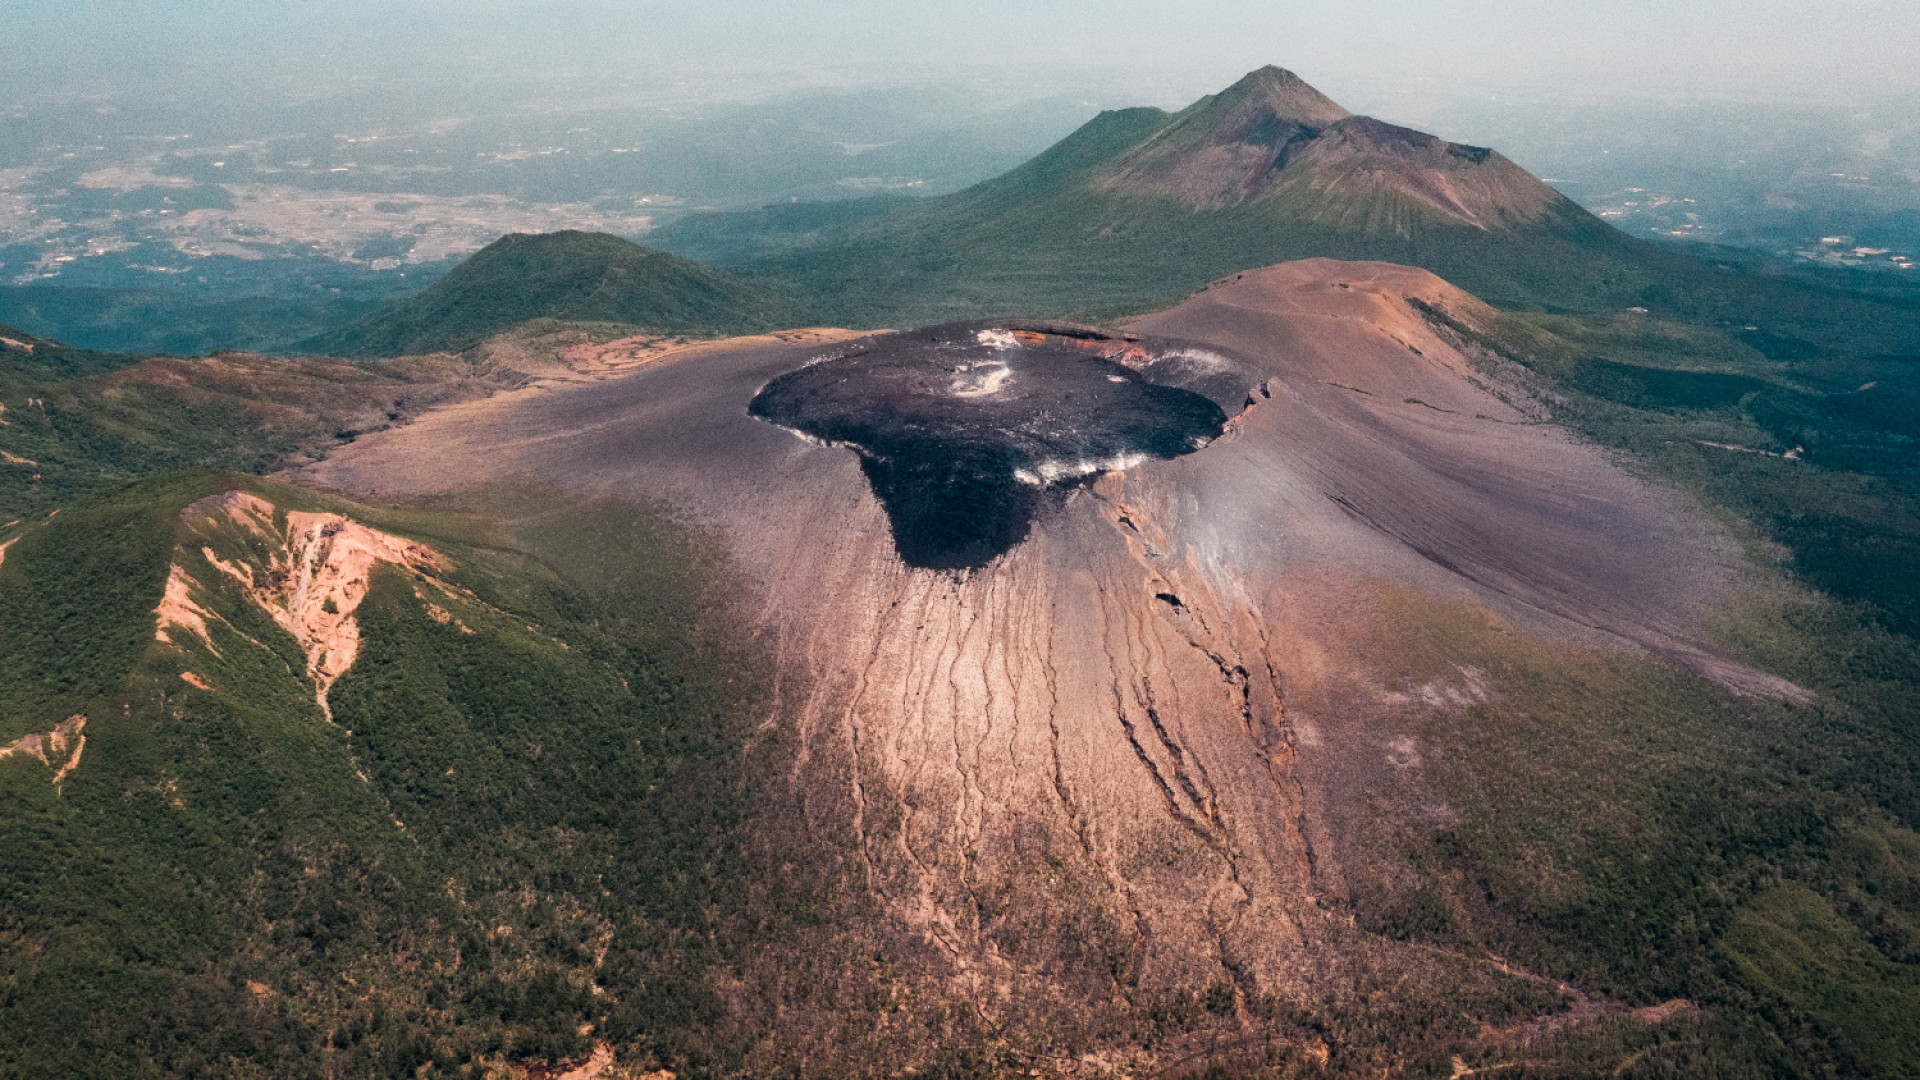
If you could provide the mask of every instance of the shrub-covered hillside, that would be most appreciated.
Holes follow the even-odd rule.
[[[7,836],[0,894],[0,1074],[12,1076],[465,1076],[477,1064],[583,1059],[596,1043],[619,1047],[625,1059],[700,1071],[753,1041],[721,994],[753,942],[790,938],[818,912],[782,872],[755,862],[747,820],[752,779],[774,749],[746,744],[765,694],[753,652],[720,595],[722,565],[703,540],[647,506],[601,505],[559,510],[520,500],[508,515],[381,514],[226,474],[173,474],[66,508],[6,546],[0,572],[0,816]],[[358,651],[320,708],[309,668],[348,647]],[[289,614],[301,566],[341,590]],[[355,564],[352,543],[387,536],[408,558]],[[286,544],[333,545],[289,561]]]
[[[503,330],[535,318],[625,323],[662,333],[710,336],[779,329],[789,312],[779,292],[767,286],[740,280],[701,264],[605,234],[565,231],[541,235],[511,234],[485,247],[421,293],[394,303],[341,330],[312,339],[307,346],[330,355],[388,357],[464,350]]]

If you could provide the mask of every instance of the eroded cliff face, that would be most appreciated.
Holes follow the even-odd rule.
[[[0,745],[0,760],[15,756],[34,759],[52,770],[51,780],[56,787],[79,766],[87,742],[83,730],[87,722],[86,715],[76,714],[56,724],[50,731],[29,733],[9,743]]]
[[[1066,515],[991,567],[962,578],[896,571],[877,559],[829,568],[831,591],[851,601],[840,608],[846,650],[820,657],[821,641],[801,638],[791,662],[811,674],[799,713],[806,740],[850,750],[861,857],[893,912],[947,960],[970,998],[991,1014],[1002,999],[1035,994],[1034,975],[1056,976],[1086,994],[1142,995],[1231,978],[1252,989],[1290,982],[1317,886],[1278,675],[1268,664],[1264,625],[1235,576],[1211,572],[1166,538],[1151,503],[1109,480],[1076,499],[1093,513]],[[1073,937],[1101,960],[1090,965],[1061,946]]]
[[[1711,658],[1688,629],[1734,582],[1729,546],[1667,497],[1542,420],[1519,371],[1475,350],[1460,329],[1490,328],[1493,314],[1471,297],[1418,269],[1314,260],[1238,275],[1130,329],[1226,351],[1248,366],[1247,396],[1218,439],[1183,457],[1133,462],[1053,493],[1022,540],[982,566],[941,570],[907,566],[853,448],[806,438],[748,415],[747,403],[773,379],[824,357],[817,347],[748,347],[578,390],[464,406],[359,442],[304,473],[307,481],[376,497],[532,479],[589,494],[663,496],[724,534],[779,656],[780,714],[801,746],[791,778],[822,821],[846,813],[863,881],[885,914],[887,940],[964,1010],[1005,1025],[1124,1014],[1180,989],[1227,986],[1226,1002],[1308,1002],[1349,993],[1368,964],[1389,964],[1440,1000],[1470,981],[1521,977],[1504,968],[1358,931],[1346,902],[1357,886],[1398,873],[1367,836],[1379,818],[1446,823],[1446,799],[1418,781],[1423,750],[1387,722],[1411,714],[1454,717],[1501,690],[1469,666],[1402,683],[1378,628],[1394,594],[1482,613],[1506,632],[1580,648]],[[1779,683],[1750,671],[1742,693]]]
[[[385,563],[413,571],[423,580],[434,581],[448,567],[445,558],[427,546],[373,529],[340,514],[282,510],[247,492],[231,491],[191,504],[182,514],[189,528],[202,542],[197,553],[247,599],[293,637],[307,658],[306,676],[312,680],[318,705],[326,713],[328,688],[352,665],[359,648],[359,628],[354,613],[368,592],[370,575],[376,564]],[[210,622],[225,622],[202,602],[204,590],[222,583],[200,580],[183,560],[171,566],[164,596],[156,614],[156,638],[182,648],[194,640],[219,653]]]

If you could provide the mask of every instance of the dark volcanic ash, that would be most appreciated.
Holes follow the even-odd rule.
[[[756,417],[857,450],[870,486],[887,511],[897,553],[909,566],[954,570],[982,566],[1023,540],[1049,493],[1105,472],[1194,452],[1222,434],[1228,415],[1217,401],[1180,383],[1216,391],[1234,403],[1253,381],[1224,356],[1190,346],[1122,339],[1077,327],[999,322],[949,325],[866,339],[771,381],[749,407]]]

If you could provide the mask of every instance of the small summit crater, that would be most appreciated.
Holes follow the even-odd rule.
[[[768,383],[749,406],[754,416],[857,451],[868,482],[888,513],[897,552],[909,566],[937,569],[981,567],[1025,538],[1033,518],[1050,494],[1105,472],[1194,452],[1224,432],[1230,407],[1239,411],[1256,379],[1225,354],[1181,343],[1132,339],[1076,326],[1003,322],[948,325],[852,342]]]

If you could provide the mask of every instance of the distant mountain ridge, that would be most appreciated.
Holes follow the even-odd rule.
[[[548,234],[510,234],[482,249],[422,292],[389,305],[340,330],[312,338],[302,344],[313,351],[348,357],[414,355],[465,350],[501,331],[536,318],[624,323],[667,334],[719,335],[775,328],[788,309],[767,286],[740,281],[715,269],[608,234],[564,231]]]
[[[307,350],[352,358],[462,351],[532,318],[616,322],[666,334],[726,336],[800,325],[905,326],[1012,316],[1101,320],[1162,308],[1216,279],[1252,267],[1309,257],[1392,262],[1427,269],[1504,308],[1601,313],[1640,306],[1678,318],[1745,327],[1881,354],[1920,352],[1920,314],[1912,306],[1714,263],[1619,232],[1493,149],[1457,143],[1347,111],[1289,71],[1267,66],[1176,114],[1146,107],[1103,112],[1048,150],[1004,175],[947,196],[773,205],[757,211],[693,215],[649,235],[650,248],[604,234],[573,232],[503,237],[421,292],[300,345]]]
[[[1095,185],[1106,192],[1157,194],[1205,211],[1282,196],[1303,186],[1327,204],[1309,216],[1333,225],[1343,222],[1342,203],[1386,197],[1403,198],[1468,226],[1504,229],[1541,220],[1550,208],[1565,213],[1572,203],[1532,175],[1490,149],[1456,144],[1410,129],[1352,114],[1285,69],[1270,66],[1251,73],[1225,91],[1195,103],[1096,177]]]
[[[911,323],[1011,313],[1095,318],[1164,306],[1211,280],[1247,268],[1308,256],[1379,260],[1421,266],[1503,305],[1558,308],[1593,303],[1627,307],[1651,278],[1644,265],[1662,253],[1615,230],[1500,154],[1351,113],[1288,70],[1267,66],[1176,113],[1144,107],[1103,112],[1042,154],[1004,175],[944,197],[774,206],[756,212],[694,215],[651,234],[651,244],[795,290],[815,311],[814,321],[846,325]]]
[[[1816,328],[1824,339],[1853,341],[1876,353],[1920,348],[1913,307],[1728,266],[1623,234],[1499,153],[1351,113],[1290,72],[1268,66],[1177,113],[1146,107],[1104,111],[1046,151],[1002,176],[948,196],[769,206],[757,211],[692,215],[650,234],[650,244],[792,292],[813,322],[847,326],[920,324],[1012,315],[1098,319],[1162,308],[1213,280],[1241,270],[1307,257],[1387,261],[1429,270],[1501,307],[1568,312],[1616,311],[1639,305],[1677,317],[1796,333]]]

